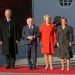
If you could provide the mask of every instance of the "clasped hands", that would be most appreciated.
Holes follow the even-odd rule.
[[[28,36],[27,39],[31,40],[35,39],[35,36]]]

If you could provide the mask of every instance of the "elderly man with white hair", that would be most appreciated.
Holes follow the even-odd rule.
[[[25,42],[25,49],[27,52],[27,56],[28,58],[27,57],[28,61],[29,69],[35,69],[36,68],[37,54],[37,39],[39,35],[39,29],[34,23],[33,18],[27,18],[27,25],[23,27],[22,36],[24,38]]]
[[[18,28],[17,21],[16,20],[12,18],[12,11],[10,9],[6,9],[5,12],[5,20],[2,21],[0,28],[0,35],[1,33],[0,39],[0,43],[2,46],[2,53],[5,55],[7,64],[6,69],[14,69],[15,67],[15,62],[17,50],[17,44],[19,39],[18,32]]]

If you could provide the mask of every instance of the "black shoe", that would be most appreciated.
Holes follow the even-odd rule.
[[[5,67],[7,68],[5,69],[10,69],[10,65]]]
[[[32,70],[32,66],[29,66],[29,69]]]
[[[36,69],[36,65],[33,65],[33,69]]]
[[[11,66],[10,69],[15,69],[15,66]]]

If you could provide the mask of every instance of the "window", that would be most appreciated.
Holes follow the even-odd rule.
[[[62,7],[67,6],[67,7],[71,5],[72,4],[72,0],[59,0],[59,2]]]

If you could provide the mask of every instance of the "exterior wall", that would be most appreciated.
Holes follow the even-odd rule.
[[[64,7],[61,6],[59,2],[59,0],[32,0],[32,3],[33,7],[32,5],[33,9],[32,7],[33,11],[32,9],[34,18],[36,24],[39,26],[39,24],[43,21],[43,17],[45,14],[49,14],[52,18],[52,20],[53,22],[53,18],[56,16],[63,16],[67,18],[68,20],[68,24],[72,26],[74,29],[74,37],[75,35],[75,15],[74,17],[75,11],[75,0],[72,0],[72,2],[71,6],[67,7],[66,6]],[[75,44],[75,41],[74,42]]]

